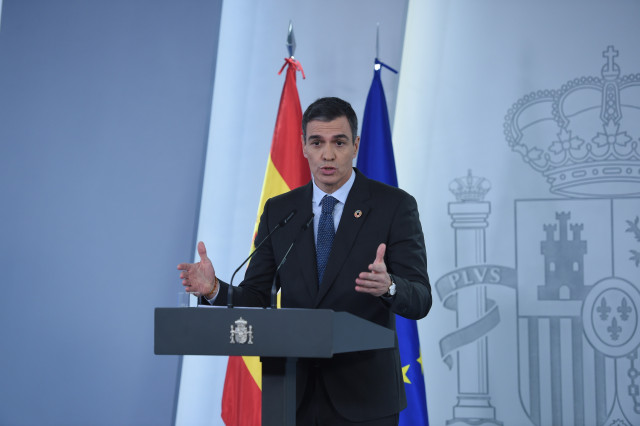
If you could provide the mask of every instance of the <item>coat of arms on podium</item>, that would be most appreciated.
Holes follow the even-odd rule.
[[[235,343],[242,344],[253,344],[253,337],[252,326],[247,324],[249,323],[241,317],[235,321],[235,329],[233,325],[230,326],[230,343],[235,344]]]

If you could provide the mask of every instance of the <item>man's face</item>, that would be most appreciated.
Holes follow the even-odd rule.
[[[356,156],[358,151],[360,138],[358,137],[353,142],[351,129],[347,117],[343,116],[328,122],[315,120],[307,122],[306,135],[306,140],[303,139],[303,154],[309,163],[310,170],[318,187],[327,193],[333,193],[338,189],[350,178],[352,171],[352,161]]]

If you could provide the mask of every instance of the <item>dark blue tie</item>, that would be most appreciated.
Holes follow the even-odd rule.
[[[321,201],[322,210],[319,222],[316,247],[318,275],[318,283],[321,283],[330,253],[335,234],[334,227],[333,211],[335,204],[338,202],[333,196],[325,195]]]

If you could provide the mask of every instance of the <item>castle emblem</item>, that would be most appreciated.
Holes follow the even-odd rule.
[[[230,343],[235,344],[235,343],[242,344],[253,344],[253,340],[252,326],[247,324],[249,323],[241,317],[235,321],[235,329],[233,325],[230,326]]]
[[[565,212],[555,213],[559,224],[558,239],[555,239],[555,232],[558,228],[556,224],[547,224],[543,226],[546,238],[541,244],[541,250],[545,260],[545,286],[538,287],[538,300],[583,300],[588,289],[584,285],[584,256],[587,251],[587,243],[581,239],[582,224],[567,224],[572,214]],[[570,228],[573,237],[569,240],[568,228]]]

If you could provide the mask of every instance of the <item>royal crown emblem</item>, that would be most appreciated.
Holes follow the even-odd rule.
[[[233,344],[237,343],[242,344],[253,344],[253,340],[252,326],[247,324],[249,323],[241,317],[235,321],[235,329],[233,325],[230,326],[230,343]]]
[[[508,111],[504,126],[505,135],[510,147],[521,155],[524,161],[547,178],[551,192],[570,197],[637,197],[640,193],[640,105],[636,104],[640,90],[640,73],[621,76],[620,68],[614,59],[619,55],[612,45],[602,53],[605,60],[600,77],[580,77],[568,82],[556,90],[542,90],[528,94],[516,102]]]
[[[449,189],[455,196],[458,202],[478,202],[483,201],[486,194],[491,188],[491,183],[486,179],[481,177],[473,176],[471,170],[468,170],[468,173],[466,177],[460,177],[453,180],[449,185]]]

